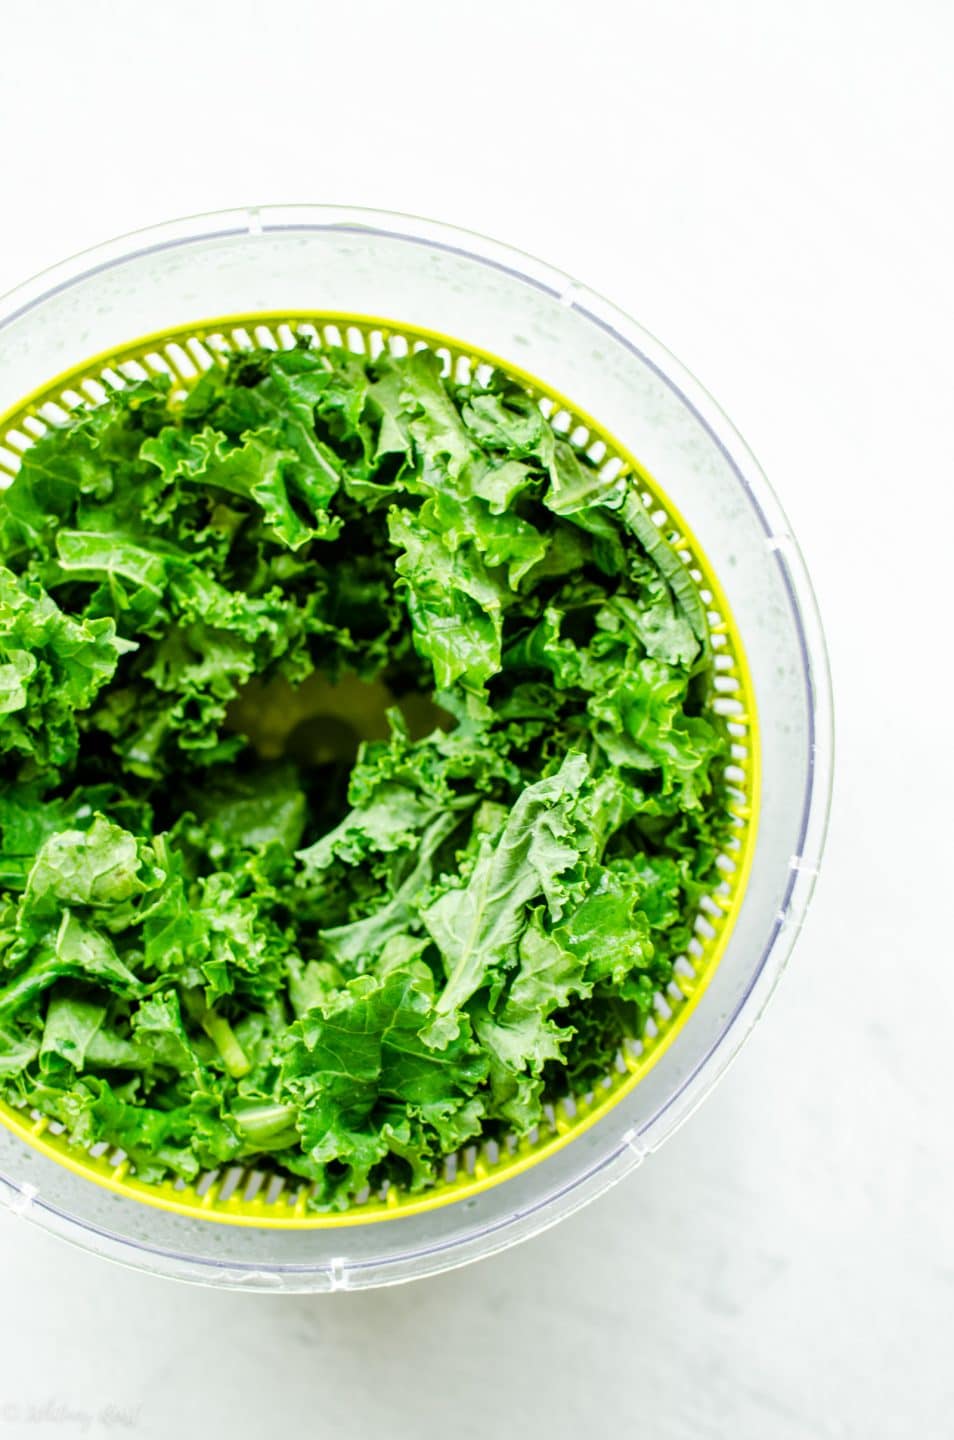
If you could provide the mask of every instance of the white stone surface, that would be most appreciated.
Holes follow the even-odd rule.
[[[354,1296],[285,1299],[197,1291],[111,1268],[10,1217],[0,1218],[0,1437],[123,1436],[368,1438],[650,1436],[655,1440],[943,1440],[954,1433],[951,1093],[952,949],[951,499],[954,464],[954,216],[951,185],[953,11],[946,0],[685,0],[681,3],[317,3],[169,0],[158,6],[6,2],[0,32],[0,131],[3,165],[0,289],[98,239],[170,216],[250,201],[341,200],[421,212],[493,233],[580,275],[658,332],[717,395],[761,458],[801,537],[827,622],[836,687],[839,755],[830,853],[809,921],[777,998],[729,1077],[693,1121],[623,1186],[549,1235],[485,1264],[409,1288]]]

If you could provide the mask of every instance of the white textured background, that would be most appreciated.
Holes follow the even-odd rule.
[[[578,275],[656,331],[717,395],[761,458],[801,537],[827,623],[835,678],[839,752],[831,845],[811,916],[779,994],[739,1062],[700,1115],[620,1189],[547,1236],[477,1267],[398,1291],[305,1300],[201,1292],[110,1268],[9,1217],[0,1218],[0,1436],[258,1436],[280,1431],[338,1440],[435,1435],[566,1440],[613,1433],[659,1440],[944,1440],[954,1434],[954,1168],[951,1151],[952,951],[947,911],[954,875],[950,581],[954,455],[954,208],[952,194],[954,11],[949,0],[685,0],[564,3],[163,0],[163,4],[5,0],[0,17],[0,291],[65,254],[160,218],[253,201],[335,200],[420,212],[497,235]]]

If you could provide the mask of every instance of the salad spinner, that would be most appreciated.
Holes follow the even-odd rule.
[[[10,1209],[89,1249],[140,1268],[198,1282],[287,1292],[359,1288],[422,1276],[492,1253],[547,1227],[608,1188],[664,1142],[710,1090],[758,1019],[790,952],[810,899],[824,839],[832,765],[831,704],[823,637],[807,574],[784,514],[751,453],[710,397],[660,344],[612,305],[563,273],[490,240],[420,219],[337,207],[309,206],[236,210],[163,225],[99,247],[40,275],[0,301],[0,488],[14,476],[23,452],[46,429],[133,379],[161,372],[182,388],[239,349],[294,346],[301,337],[371,355],[429,346],[457,378],[503,370],[533,393],[553,428],[630,483],[686,564],[706,609],[714,660],[716,700],[730,731],[728,840],[719,861],[720,883],[701,901],[691,940],[640,1039],[627,1044],[600,1083],[553,1106],[531,1136],[470,1146],[447,1161],[442,1182],[423,1195],[408,1196],[392,1187],[341,1213],[315,1213],[304,1185],[241,1167],[203,1174],[195,1183],[139,1181],[121,1150],[78,1147],[44,1116],[0,1102],[0,1198]]]

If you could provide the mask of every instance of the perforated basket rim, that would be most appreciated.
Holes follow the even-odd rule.
[[[737,831],[731,872],[701,904],[694,923],[704,927],[687,968],[654,998],[659,1019],[635,1049],[619,1056],[615,1081],[610,1075],[587,1096],[549,1106],[553,1116],[538,1136],[488,1155],[488,1142],[476,1142],[461,1153],[470,1159],[454,1176],[417,1196],[394,1187],[344,1211],[309,1211],[307,1182],[275,1195],[273,1174],[239,1166],[204,1173],[195,1183],[140,1181],[121,1152],[90,1153],[39,1112],[19,1110],[0,1098],[0,1123],[36,1151],[111,1192],[182,1216],[262,1229],[334,1229],[418,1215],[473,1197],[542,1162],[603,1119],[643,1078],[686,1026],[718,967],[742,904],[755,851],[761,787],[761,759],[755,693],[741,636],[719,580],[687,522],[643,464],[592,417],[561,392],[496,354],[435,330],[379,316],[336,311],[284,310],[225,315],[155,331],[86,359],[36,388],[0,417],[0,481],[13,479],[22,452],[47,428],[83,408],[97,405],[126,380],[162,372],[183,386],[238,349],[291,347],[302,334],[319,344],[339,344],[365,355],[391,346],[434,349],[448,367],[489,367],[517,380],[532,394],[557,432],[588,452],[601,445],[600,465],[620,462],[616,474],[634,476],[637,494],[672,541],[704,599],[712,645],[732,662],[716,673],[734,685],[723,687],[720,708],[733,736],[733,786],[739,797],[726,810]],[[236,1171],[249,1178],[244,1182],[232,1183]]]

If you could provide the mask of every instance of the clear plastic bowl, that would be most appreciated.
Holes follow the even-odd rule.
[[[831,698],[824,641],[810,582],[784,514],[752,454],[708,394],[661,345],[631,319],[564,273],[487,239],[421,219],[342,207],[300,206],[229,211],[170,223],[98,247],[39,276],[0,300],[0,413],[90,356],[116,351],[137,338],[225,315],[314,311],[391,317],[412,327],[447,334],[508,361],[568,397],[639,458],[689,524],[726,594],[743,640],[756,696],[762,757],[761,820],[744,900],[719,967],[681,1034],[630,1093],[563,1149],[478,1195],[427,1213],[341,1229],[285,1230],[219,1224],[165,1212],[92,1184],[0,1127],[0,1197],[11,1210],[90,1250],[141,1269],[200,1283],[291,1292],[363,1288],[432,1274],[501,1250],[548,1227],[606,1190],[663,1143],[711,1090],[755,1024],[778,979],[805,916],[825,839],[832,767]]]

